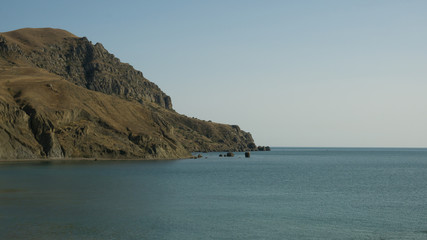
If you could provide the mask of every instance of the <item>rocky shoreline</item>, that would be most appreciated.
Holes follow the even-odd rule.
[[[173,111],[172,100],[155,84],[144,78],[142,73],[128,64],[122,63],[99,43],[93,45],[86,37],[80,38],[64,30],[47,28],[39,29],[28,28],[0,34],[0,159],[71,159],[90,158],[131,159],[177,159],[189,157],[191,152],[202,151],[251,151],[257,149],[251,134],[240,129],[238,125],[220,124],[188,117]]]

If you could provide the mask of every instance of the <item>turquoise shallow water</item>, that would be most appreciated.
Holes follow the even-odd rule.
[[[427,149],[393,149],[273,148],[272,152],[253,152],[250,159],[245,159],[242,152],[231,158],[219,158],[217,153],[202,154],[208,158],[193,160],[134,162],[103,162],[48,164],[20,164],[0,165],[0,239],[427,239]]]

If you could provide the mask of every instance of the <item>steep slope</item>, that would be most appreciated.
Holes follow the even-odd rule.
[[[108,94],[113,94],[128,100],[132,100],[152,102],[156,103],[168,109],[172,109],[172,102],[169,96],[162,92],[158,86],[144,78],[142,73],[134,69],[131,65],[123,63],[112,54],[105,50],[102,44],[98,43],[94,45],[85,37],[79,38],[63,30],[46,28],[42,29],[35,29],[27,28],[1,34],[0,39],[0,48],[4,53],[8,53],[8,59],[12,62],[24,62],[58,75],[63,77],[69,81],[83,87]]]
[[[240,130],[238,126],[213,123],[186,117],[175,112],[162,102],[146,96],[166,96],[157,86],[145,79],[137,79],[133,82],[122,74],[121,63],[111,66],[111,71],[106,73],[98,69],[101,76],[116,72],[111,81],[117,81],[119,89],[131,88],[131,83],[144,88],[139,92],[134,89],[135,96],[140,96],[143,100],[115,92],[109,92],[104,89],[94,89],[84,84],[76,84],[79,76],[86,79],[87,67],[90,63],[81,63],[80,57],[68,59],[64,65],[50,63],[49,58],[40,53],[41,49],[54,49],[65,41],[75,41],[80,39],[65,31],[53,29],[26,29],[0,35],[0,158],[14,159],[19,158],[38,158],[42,157],[57,158],[112,158],[165,159],[189,157],[191,151],[235,151],[254,150],[256,147],[250,134]],[[67,67],[76,65],[81,66],[75,75],[77,81],[55,72],[52,66]],[[78,49],[89,44],[83,38],[81,43],[74,46]],[[44,60],[51,68],[43,68],[39,66]],[[97,79],[98,82],[109,81],[104,78]],[[46,50],[46,55],[56,53]],[[132,66],[124,64],[134,71]],[[128,86],[123,82],[129,82]],[[41,63],[37,59],[42,59]]]

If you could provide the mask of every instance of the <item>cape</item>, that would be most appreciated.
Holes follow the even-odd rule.
[[[250,133],[243,131],[236,125],[220,124],[188,117],[173,110],[171,98],[152,82],[146,79],[140,71],[136,70],[130,65],[122,62],[99,43],[94,44],[85,37],[78,37],[64,30],[48,28],[26,28],[0,34],[0,159],[80,158],[137,159],[171,159],[191,157],[191,152],[214,151],[246,151],[255,150],[256,146]]]

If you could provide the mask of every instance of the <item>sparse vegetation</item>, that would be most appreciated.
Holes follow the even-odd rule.
[[[7,49],[0,50],[0,65],[3,69],[0,75],[0,115],[3,119],[0,123],[0,141],[8,143],[0,146],[0,158],[37,158],[41,157],[100,158],[135,158],[154,159],[190,157],[190,152],[201,151],[239,151],[250,150],[249,146],[255,146],[252,137],[235,125],[218,124],[181,115],[154,101],[137,101],[126,98],[114,92],[96,91],[99,89],[86,88],[72,80],[58,75],[51,69],[57,66],[65,69],[69,68],[45,60],[35,66],[34,62],[47,52],[51,55],[65,56],[61,51],[69,46],[67,41],[77,37],[62,30],[23,30],[16,33],[9,33],[2,37],[13,44],[14,51],[3,54]],[[111,61],[109,53],[104,49],[106,58],[99,54],[96,64]],[[119,63],[113,72],[128,71],[132,66]],[[77,60],[67,59],[68,66],[81,65],[80,69],[88,67]],[[33,36],[34,32],[39,33],[45,31],[43,37]],[[13,37],[20,35],[19,41]],[[153,83],[147,81],[147,86]],[[102,67],[98,71],[104,71]]]

